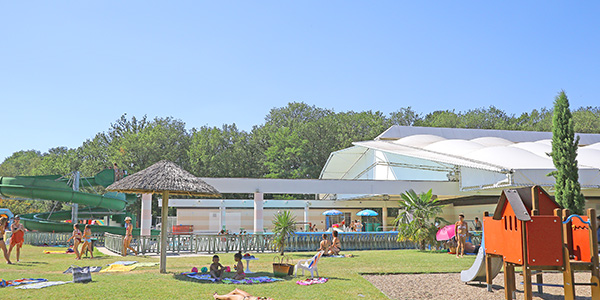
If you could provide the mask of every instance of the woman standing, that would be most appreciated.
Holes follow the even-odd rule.
[[[464,257],[466,238],[467,240],[468,229],[468,225],[464,220],[464,214],[460,214],[459,216],[459,220],[455,224],[455,229],[457,244],[456,255],[458,259],[459,255],[459,250],[460,252],[460,257]]]
[[[4,240],[4,236],[8,222],[8,218],[6,217],[1,217],[0,220],[0,249],[2,249],[5,259],[6,260],[8,264],[12,264],[12,263],[9,258],[8,254]]]
[[[88,250],[91,254],[91,258],[93,259],[92,240],[91,241],[92,236],[92,232],[89,224],[84,226],[86,227],[85,228],[83,234],[83,244],[81,252],[82,252],[81,257],[83,254],[83,252],[86,252],[86,258],[87,256],[87,252]]]
[[[24,226],[20,222],[20,216],[16,215],[13,220],[15,220],[11,226],[11,231],[12,233],[10,241],[10,246],[8,252],[8,256],[10,257],[12,250],[16,245],[16,262],[20,262],[20,256],[21,248],[24,242],[24,236],[25,230]]]
[[[132,232],[133,228],[133,224],[131,222],[131,217],[127,217],[125,218],[126,226],[126,235],[123,242],[123,251],[122,256],[126,256],[127,255],[127,251],[128,249],[132,250],[135,254],[137,257],[138,253],[134,248],[133,249],[130,245],[131,242],[133,237]]]
[[[76,256],[77,261],[81,258],[81,255],[79,251],[79,246],[82,241],[82,234],[80,230],[79,229],[79,224],[75,224],[73,225],[74,231],[73,229],[72,235],[66,242],[68,243],[72,238],[73,240],[73,248],[75,252]]]

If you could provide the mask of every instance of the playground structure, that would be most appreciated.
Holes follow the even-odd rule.
[[[0,195],[9,198],[41,199],[83,205],[82,207],[78,207],[76,215],[69,211],[55,211],[22,215],[20,220],[28,230],[35,230],[43,232],[72,232],[73,224],[60,221],[76,219],[96,219],[108,216],[117,223],[122,223],[127,214],[124,212],[125,206],[135,200],[135,195],[128,195],[120,193],[109,192],[102,195],[84,192],[80,192],[78,188],[100,186],[106,187],[114,182],[116,172],[112,169],[106,169],[91,177],[77,178],[77,180],[57,175],[39,176],[0,177]],[[115,234],[125,234],[125,227],[92,225],[92,232],[101,233],[107,232]],[[134,230],[134,235],[139,235],[140,228]],[[159,231],[153,231],[154,235]]]
[[[543,271],[558,271],[563,273],[565,300],[575,299],[575,285],[591,286],[592,299],[600,299],[600,291],[596,214],[595,209],[588,209],[586,216],[570,215],[568,210],[563,209],[539,186],[530,187],[504,190],[501,195],[492,217],[486,212],[483,219],[484,237],[485,257],[484,264],[480,255],[471,269],[480,269],[485,266],[488,291],[491,291],[492,281],[499,271],[498,262],[503,260],[506,299],[513,299],[515,290],[515,267],[522,267],[524,299],[532,299],[532,285],[537,285],[539,294],[543,292]],[[591,271],[591,278],[589,283],[574,283],[573,271]],[[479,272],[479,277],[463,278],[463,281],[482,280]],[[532,283],[532,275],[536,275],[536,283]]]

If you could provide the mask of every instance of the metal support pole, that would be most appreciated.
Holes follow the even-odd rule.
[[[77,203],[73,203],[72,206],[72,224],[77,224],[78,222],[78,205]],[[80,173],[79,171],[75,171],[74,173],[73,188],[74,191],[79,191]]]

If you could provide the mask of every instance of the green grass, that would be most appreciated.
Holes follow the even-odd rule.
[[[178,273],[190,271],[193,266],[200,268],[210,264],[212,256],[192,257],[168,257],[168,274],[159,274],[158,266],[141,268],[125,273],[92,273],[93,282],[86,284],[70,284],[45,288],[38,290],[22,290],[11,288],[0,288],[0,299],[193,299],[212,299],[211,295],[215,292],[222,294],[230,291],[237,287],[259,296],[269,296],[275,299],[388,299],[385,295],[363,278],[360,274],[417,273],[457,272],[470,267],[474,260],[474,256],[457,259],[451,254],[422,252],[415,250],[391,250],[387,251],[348,251],[354,254],[355,258],[323,258],[319,263],[319,274],[330,279],[328,283],[309,286],[300,286],[295,283],[297,279],[291,277],[282,282],[253,285],[231,285],[208,283],[199,283],[185,277],[177,276]],[[72,281],[72,275],[61,273],[71,265],[86,266],[102,266],[120,260],[136,260],[142,262],[158,262],[158,257],[123,257],[104,256],[96,250],[94,259],[75,260],[73,254],[43,254],[43,250],[60,250],[65,248],[39,247],[25,245],[23,249],[21,262],[14,265],[0,264],[0,278],[7,280],[22,278],[45,278],[49,280]],[[271,276],[274,254],[253,254],[260,260],[251,262],[251,270],[257,272],[256,276],[266,275]],[[220,254],[222,264],[232,266],[234,262],[232,254]],[[311,257],[313,253],[290,253],[294,261]]]

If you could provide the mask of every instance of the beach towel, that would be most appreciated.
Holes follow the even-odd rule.
[[[107,265],[110,265],[108,266],[113,265],[124,265],[126,266],[131,265],[137,263],[137,261],[118,261],[113,263]]]
[[[137,268],[138,267],[150,267],[159,265],[159,263],[157,262],[146,262],[142,263],[137,263],[133,265]]]
[[[231,278],[224,278],[220,281],[225,284],[254,284],[269,283],[277,281],[283,281],[283,279],[265,276],[259,277],[248,277],[242,280],[235,280]],[[186,272],[181,275],[185,275],[190,278],[198,280],[213,282],[217,282],[217,280],[213,278],[208,274],[200,274],[196,273]]]
[[[325,283],[329,280],[326,278],[322,278],[322,277],[320,278],[311,278],[297,281],[296,283],[299,285],[305,285],[305,286],[309,285]]]
[[[136,268],[134,265],[127,265],[129,266],[118,264],[114,264],[110,265],[106,268],[101,270],[100,272],[102,273],[107,272],[127,272],[132,270]]]
[[[53,251],[45,250],[44,253],[47,254],[72,254],[75,252],[69,252],[68,250],[64,251]]]
[[[351,258],[355,256],[352,254],[347,254],[345,255],[333,255],[323,256],[323,257],[340,258]]]
[[[88,268],[89,270],[89,272],[99,272],[102,268],[103,267],[93,266],[91,267],[87,266],[82,268],[84,269]],[[69,267],[68,269],[63,272],[63,274],[72,274],[73,268],[74,267]]]
[[[18,286],[15,287],[15,289],[38,289],[45,288],[51,286],[66,284],[72,282],[58,281],[48,281],[44,282],[36,283],[26,285]]]
[[[43,279],[25,278],[21,278],[23,279],[10,280],[6,281],[4,280],[0,280],[0,287],[5,287],[23,285],[31,284],[36,283],[43,282],[47,281],[47,279]]]

